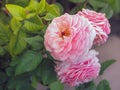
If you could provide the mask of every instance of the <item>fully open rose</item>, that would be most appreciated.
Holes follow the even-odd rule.
[[[56,67],[56,71],[58,75],[59,81],[60,79],[62,83],[65,83],[70,85],[71,86],[79,86],[77,85],[82,84],[90,81],[94,79],[98,76],[100,69],[100,64],[97,62],[99,61],[97,57],[96,56],[96,52],[93,50],[91,51],[82,58],[80,58],[84,60],[79,60],[78,62],[78,60],[74,63],[64,62],[58,63]]]
[[[94,39],[94,44],[101,44],[105,42],[106,42],[106,41],[108,37],[109,32],[110,34],[110,26],[109,22],[105,16],[105,14],[103,13],[98,13],[95,11],[94,11],[87,9],[83,9],[83,10],[78,12],[77,14],[81,16],[83,16],[89,20],[93,26],[96,31],[97,34],[95,40]]]
[[[54,19],[53,20],[49,25],[46,31],[44,38],[45,39],[44,44],[47,50],[50,52],[54,59],[62,61],[69,60],[73,60],[84,54],[89,51],[90,48],[92,47],[93,41],[96,35],[96,32],[92,29],[94,29],[91,24],[87,19],[82,16],[76,15],[74,15],[65,14],[61,16]]]

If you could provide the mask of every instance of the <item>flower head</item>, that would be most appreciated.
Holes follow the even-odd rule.
[[[84,60],[79,60],[78,62],[78,60],[74,63],[65,62],[59,63],[58,63],[56,67],[56,71],[58,75],[59,81],[60,79],[62,83],[65,83],[70,85],[71,86],[79,86],[77,85],[82,84],[90,81],[94,79],[98,76],[100,69],[100,64],[97,62],[99,61],[97,57],[95,56],[96,54],[97,53],[93,50],[91,51],[82,58],[80,58]]]
[[[85,18],[83,16],[75,15],[73,15],[65,14],[61,16],[54,19],[53,20],[49,25],[47,29],[44,37],[45,41],[44,42],[46,49],[50,52],[54,59],[62,61],[69,60],[74,60],[74,59],[79,57],[79,56],[84,54],[84,53],[88,52],[91,47],[92,47],[93,41],[96,35],[95,31],[94,31],[92,26],[90,22]]]
[[[95,30],[97,35],[96,36],[95,41],[94,39],[94,44],[101,44],[105,42],[106,42],[106,41],[108,37],[109,32],[110,34],[110,26],[109,22],[105,16],[106,15],[102,13],[98,13],[94,11],[87,9],[83,9],[83,10],[78,12],[77,14],[81,16],[83,16],[89,20],[93,26]]]

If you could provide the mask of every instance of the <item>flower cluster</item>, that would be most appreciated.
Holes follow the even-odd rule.
[[[49,51],[52,57],[61,62],[55,62],[56,64],[55,70],[57,73],[59,80],[61,80],[62,83],[66,83],[70,85],[71,86],[77,86],[80,84],[82,84],[90,81],[94,79],[98,76],[100,69],[99,59],[95,56],[99,53],[94,50],[91,50],[92,46],[95,45],[99,45],[104,43],[107,39],[110,32],[110,25],[107,19],[103,13],[97,13],[97,12],[86,9],[83,9],[83,10],[74,15],[65,14],[61,16],[54,19],[53,20],[49,25],[47,29],[44,37],[45,41],[44,42],[46,49],[47,50]]]

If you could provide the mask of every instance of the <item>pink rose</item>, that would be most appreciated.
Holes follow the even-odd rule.
[[[91,47],[92,47],[93,41],[96,35],[96,33],[93,29],[92,25],[91,24],[88,20],[89,19],[87,19],[83,17],[78,15],[73,15],[65,14],[61,16],[54,19],[53,20],[49,25],[46,31],[44,38],[45,40],[44,39],[44,44],[47,50],[50,52],[54,59],[62,61],[69,60],[69,59],[74,60],[74,59],[79,57],[79,56],[84,54],[84,53],[88,52]]]
[[[70,85],[71,86],[79,86],[77,85],[82,84],[90,81],[94,79],[98,76],[100,69],[100,64],[97,62],[99,61],[97,57],[95,56],[96,54],[96,52],[92,50],[92,51],[89,52],[88,55],[87,54],[85,58],[83,57],[85,60],[82,60],[82,63],[80,59],[78,63],[78,60],[76,63],[62,62],[57,64],[56,69],[56,70],[59,80],[61,80],[62,83],[65,83]]]
[[[106,42],[107,38],[108,38],[107,34],[110,34],[110,26],[109,22],[105,16],[106,15],[102,13],[98,13],[94,11],[87,9],[83,9],[83,10],[78,12],[77,14],[81,16],[84,16],[85,18],[89,18],[88,19],[92,24],[95,29],[97,34],[95,40],[94,39],[94,44],[102,44],[102,43]]]

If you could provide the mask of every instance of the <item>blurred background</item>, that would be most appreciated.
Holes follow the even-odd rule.
[[[100,62],[111,59],[115,59],[117,61],[107,69],[103,75],[99,77],[96,81],[97,84],[99,80],[106,79],[110,82],[111,90],[120,90],[120,83],[119,85],[120,77],[119,79],[120,73],[120,40],[120,0],[47,0],[48,3],[55,3],[59,5],[61,13],[62,14],[68,12],[66,13],[74,14],[83,8],[88,8],[94,10],[98,12],[102,12],[105,13],[110,22],[111,26],[111,35],[110,33],[108,41],[104,44],[98,47],[96,47],[96,50],[99,51],[99,56]],[[29,4],[29,0],[0,0],[0,23],[4,23],[6,25],[8,24],[10,19],[9,12],[6,10],[5,5],[7,3],[12,3],[20,5],[24,7]],[[46,88],[41,86],[42,85],[38,85],[38,86],[37,90],[46,90]],[[65,86],[65,90],[75,90],[71,88],[72,87]],[[37,0],[39,1],[41,0]]]

